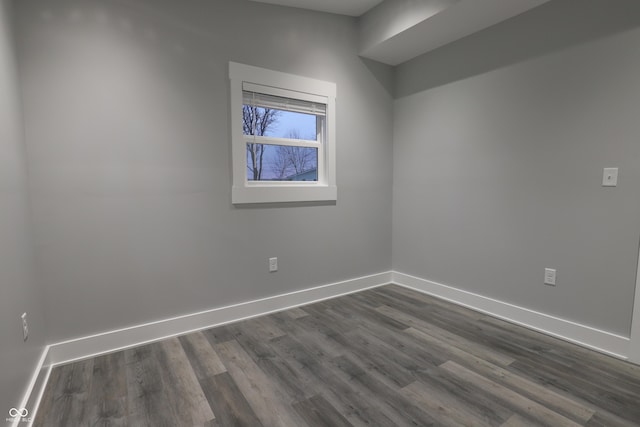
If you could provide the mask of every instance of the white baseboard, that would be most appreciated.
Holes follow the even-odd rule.
[[[30,420],[26,426],[30,426],[35,418],[35,414],[46,385],[50,371],[50,367],[47,365],[47,361],[49,346],[46,346],[43,350],[31,378],[26,391],[21,402],[19,409],[26,409],[29,411],[26,417],[22,418],[17,418],[12,422],[11,427],[17,427],[25,424],[23,420],[24,419]]]
[[[630,346],[630,339],[625,337],[521,307],[424,279],[393,271],[392,276],[392,282],[401,286],[422,292],[495,317],[538,331],[618,358],[626,360]]]
[[[46,346],[37,365],[22,402],[22,408],[29,408],[29,419],[34,420],[52,368],[56,366],[157,341],[171,337],[292,308],[392,283],[390,271],[316,287],[195,313],[65,341]],[[12,426],[25,425],[20,419],[16,419]],[[32,421],[25,426],[31,426]]]
[[[61,342],[47,346],[44,351],[23,401],[25,407],[32,404],[34,417],[52,366],[59,365],[133,347],[167,338],[279,311],[377,287],[392,283],[437,297],[474,310],[622,359],[627,359],[631,339],[604,331],[455,288],[395,271],[390,271],[317,287],[163,320]]]
[[[274,296],[261,299],[186,315],[75,339],[49,345],[48,360],[50,365],[58,365],[92,357],[187,333],[283,310],[387,284],[391,283],[391,271],[372,275]]]

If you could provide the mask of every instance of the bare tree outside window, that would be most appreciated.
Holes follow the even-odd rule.
[[[243,105],[243,130],[245,135],[265,136],[272,126],[276,123],[280,112],[278,110],[247,105]],[[247,144],[248,159],[247,166],[255,181],[261,180],[265,161],[265,152],[266,146],[262,144],[252,143]]]
[[[246,143],[246,164],[248,181],[317,181],[318,155],[318,148],[301,145],[278,144],[278,139],[285,139],[291,141],[317,141],[317,119],[316,115],[278,109],[248,102],[243,105],[243,131]],[[269,138],[274,138],[273,143],[269,143]]]
[[[277,146],[275,159],[272,164],[272,172],[276,179],[282,180],[288,177],[306,172],[317,167],[317,150],[306,147],[292,146]],[[292,139],[303,139],[298,129],[288,130],[286,137]]]

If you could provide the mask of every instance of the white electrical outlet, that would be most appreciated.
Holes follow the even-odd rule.
[[[274,272],[278,271],[278,260],[275,256],[274,258],[269,258],[269,270],[270,272]]]
[[[605,168],[603,174],[603,181],[602,185],[606,187],[615,187],[617,186],[618,176],[619,171],[618,168]]]
[[[545,268],[544,284],[554,286],[556,286],[556,269]]]
[[[23,335],[23,340],[26,341],[27,341],[29,332],[27,320],[27,312],[23,313],[21,317],[22,321]]]

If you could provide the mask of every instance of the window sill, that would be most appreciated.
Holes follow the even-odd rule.
[[[315,185],[296,185],[276,187],[257,186],[235,187],[232,188],[232,204],[238,204],[278,203],[337,201],[337,186],[323,186]]]

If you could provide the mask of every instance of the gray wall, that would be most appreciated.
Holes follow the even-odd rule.
[[[51,343],[72,338],[380,272],[391,269],[392,97],[357,55],[357,27],[354,19],[238,0],[199,1],[195,0],[81,1],[21,0],[18,5],[19,51],[27,126],[28,154],[33,192],[33,213],[39,277],[45,291]],[[228,83],[227,69],[229,60],[338,83],[338,199],[337,205],[236,208],[230,202],[231,176]],[[268,257],[278,256],[280,272],[268,274]]]
[[[640,227],[638,122],[640,61],[634,50],[640,40],[640,4],[630,0],[558,0],[404,64],[395,70],[396,109],[389,94],[390,68],[358,59],[357,25],[355,19],[236,0],[198,1],[147,0],[75,1],[22,0],[18,2],[19,60],[25,109],[38,274],[44,292],[50,342],[57,341],[384,271],[394,269],[624,335],[629,333]],[[231,206],[227,62],[231,60],[338,83],[338,204],[238,208]],[[30,258],[26,212],[17,213],[8,231],[24,230],[22,245],[9,244],[1,250],[23,250]],[[608,190],[600,186],[602,167],[621,167],[620,187]],[[543,267],[558,268],[558,286],[552,289],[541,284]],[[12,205],[26,209],[23,180],[16,189],[6,193],[23,201]],[[17,101],[9,96],[6,117],[17,125]],[[280,272],[269,275],[266,258],[279,256]],[[20,144],[19,128],[3,127],[16,135],[1,141]],[[24,265],[22,280],[31,285],[30,268]],[[31,293],[26,285],[9,291]]]
[[[626,336],[630,333],[640,226],[640,93],[640,55],[640,2],[624,0],[555,0],[528,13],[406,63],[397,69],[394,133],[394,182],[393,265],[396,270]],[[603,167],[620,167],[619,187],[601,188]],[[544,267],[558,269],[557,288],[543,286]]]
[[[23,137],[23,127],[17,81],[15,57],[12,43],[10,3],[6,0],[0,0],[0,169],[0,412],[3,419],[11,407],[18,407],[44,347],[45,325],[42,315],[42,297],[35,288],[33,253],[29,223],[29,213],[27,187],[27,175]],[[27,311],[30,329],[28,342],[23,342],[20,315]]]

